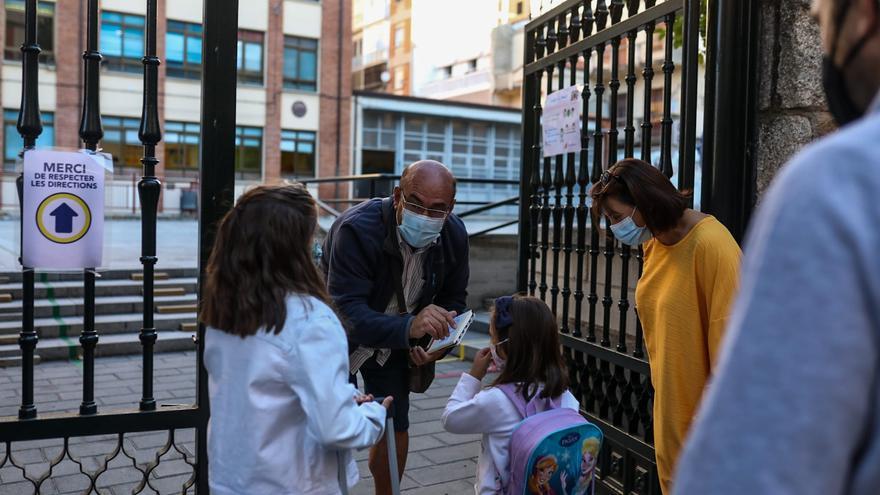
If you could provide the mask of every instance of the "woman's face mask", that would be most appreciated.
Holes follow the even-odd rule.
[[[497,352],[497,346],[507,342],[510,339],[505,339],[495,344],[490,343],[489,347],[493,362],[498,370],[500,370],[504,368],[506,360],[500,357]]]
[[[628,246],[637,246],[647,241],[652,238],[652,232],[645,226],[640,227],[636,225],[633,218],[636,210],[634,207],[632,214],[628,217],[610,227],[613,234],[619,241]]]

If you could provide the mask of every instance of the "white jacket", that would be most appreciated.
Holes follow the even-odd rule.
[[[281,332],[277,335],[260,330],[256,335],[243,338],[211,328],[207,329],[204,358],[208,373],[211,416],[208,430],[209,478],[211,493],[219,495],[259,494],[263,495],[340,494],[336,454],[342,450],[349,488],[358,482],[359,475],[349,449],[369,447],[377,442],[383,431],[386,410],[379,404],[371,403],[358,407],[354,400],[356,390],[348,381],[347,341],[341,324],[331,309],[317,299],[293,295],[287,298],[287,317]]]
[[[442,422],[445,429],[451,433],[466,434],[483,433],[477,469],[475,492],[481,495],[497,494],[510,481],[509,446],[511,433],[523,419],[512,402],[500,389],[493,387],[482,389],[482,382],[464,372],[453,392],[442,415]],[[562,395],[561,407],[579,410],[579,403],[571,393],[567,391]]]

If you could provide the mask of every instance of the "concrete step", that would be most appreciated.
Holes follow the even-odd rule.
[[[39,318],[34,320],[34,327],[40,338],[79,337],[83,327],[82,317],[78,316],[73,317]],[[142,315],[138,313],[96,315],[95,322],[95,329],[99,335],[119,334],[124,333],[137,334],[142,328]],[[182,324],[196,321],[196,313],[187,313],[154,314],[154,326],[160,330],[168,330],[177,332]],[[13,335],[17,336],[21,329],[21,321],[14,322],[0,322],[0,335]]]
[[[155,272],[153,279],[156,280],[166,280],[170,278],[170,275],[166,272]],[[143,281],[145,277],[143,272],[138,273],[131,273],[130,279],[134,281]]]
[[[0,357],[0,368],[9,367],[21,367],[21,362],[22,360],[20,356],[14,357]],[[34,357],[34,365],[40,364],[41,360],[40,356],[36,355]]]
[[[58,299],[39,299],[34,302],[34,312],[35,318],[62,317],[82,316],[84,312],[84,306],[82,298],[62,298]],[[143,313],[143,296],[112,296],[110,297],[97,297],[95,301],[95,315],[129,313]],[[194,294],[188,294],[181,296],[170,296],[155,297],[154,299],[157,310],[165,306],[192,307],[191,312],[195,311],[194,305],[198,297]],[[0,314],[15,313],[22,313],[21,301],[15,301],[11,303],[0,303]]]
[[[0,313],[0,322],[11,321],[18,321],[20,322],[23,316],[21,311],[11,311],[13,312]]]
[[[44,272],[38,271],[36,274],[36,280],[53,282],[82,280],[83,276],[82,271],[50,272]],[[102,279],[107,280],[132,280],[133,274],[142,274],[142,269],[138,268],[131,268],[127,269],[117,269],[99,270]],[[157,267],[156,273],[164,273],[170,278],[189,278],[198,276],[198,269],[195,267]],[[22,277],[22,271],[0,272],[0,283],[13,283],[20,284]]]
[[[43,361],[55,360],[74,359],[81,357],[81,347],[77,338],[51,338],[39,340],[35,353]],[[101,335],[96,348],[96,357],[108,356],[138,354],[142,352],[142,347],[137,334],[116,334],[114,335]],[[192,350],[197,349],[192,335],[172,330],[158,331],[158,338],[154,347],[155,352],[166,352]],[[10,360],[19,359],[18,364],[20,366],[20,348],[16,345],[0,345],[0,360]]]
[[[3,303],[10,302],[14,299],[11,293],[0,293],[0,303]]]
[[[179,326],[179,330],[183,332],[188,332],[192,333],[197,332],[198,328],[198,323],[194,322],[189,322],[187,323],[183,323]]]
[[[160,314],[185,313],[193,313],[197,311],[197,306],[196,302],[191,304],[157,304],[156,311]]]
[[[82,280],[47,282],[36,281],[35,286],[35,299],[41,299],[51,297],[59,298],[66,297],[75,297],[82,298],[84,290]],[[96,297],[131,295],[143,295],[143,282],[123,279],[97,279],[95,286]],[[154,285],[156,296],[161,289],[182,289],[186,292],[193,293],[197,291],[197,277],[181,277],[164,280],[157,280]],[[22,297],[22,287],[20,282],[0,284],[0,293],[10,293],[13,300],[20,301]]]
[[[489,329],[491,318],[491,314],[487,311],[477,311],[474,316],[474,320],[467,332],[466,336],[476,335],[478,334],[488,336],[489,334]]]

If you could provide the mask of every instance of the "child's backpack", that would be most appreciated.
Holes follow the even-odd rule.
[[[504,384],[499,387],[516,407],[524,419],[513,431],[509,445],[510,467],[510,479],[503,491],[506,495],[579,495],[588,493],[593,487],[594,472],[603,440],[603,434],[597,426],[587,421],[578,411],[560,407],[560,403],[546,399],[537,399],[527,402],[515,384]],[[544,407],[539,408],[537,403],[542,403]]]

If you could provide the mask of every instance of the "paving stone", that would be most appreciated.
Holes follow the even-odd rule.
[[[438,421],[443,411],[443,408],[438,408],[434,409],[414,411],[410,411],[409,417],[410,419],[410,423],[412,424],[429,421]]]
[[[482,440],[481,439],[482,435],[476,434],[457,434],[443,431],[445,432],[432,434],[432,436],[437,439],[448,445],[458,445]]]
[[[2,486],[2,490],[0,490],[0,494],[5,495],[33,495],[35,490],[33,484],[26,481],[14,483],[4,483]]]
[[[431,436],[422,436],[418,437],[410,438],[409,449],[410,452],[419,452],[425,450],[433,449],[444,446],[444,444]]]
[[[475,459],[479,456],[480,448],[480,441],[463,444],[447,446],[424,451],[422,454],[436,465],[447,463],[457,460],[470,459]]]
[[[421,435],[437,433],[445,431],[438,417],[436,421],[427,421],[410,425],[409,433],[411,437],[421,436]]]
[[[421,410],[424,410],[441,408],[445,408],[449,398],[448,396],[446,397],[440,397],[421,400],[413,402],[411,403],[416,406]]]
[[[438,419],[459,377],[439,378],[427,394],[412,394],[410,453],[402,489],[409,494],[456,494],[471,493],[475,469],[474,460],[479,452],[479,442],[470,441],[478,437],[451,435],[444,431]],[[96,364],[96,395],[102,412],[135,410],[141,394],[140,356],[102,358]],[[40,414],[55,411],[77,411],[81,400],[82,371],[76,363],[52,362],[35,368],[35,390],[46,399],[57,396],[55,401],[38,404]],[[164,404],[194,403],[196,374],[194,352],[157,355],[153,395]],[[151,481],[158,492],[147,486],[142,493],[179,493],[181,486],[192,475],[192,468],[181,459],[181,454],[173,450],[164,456]],[[115,449],[117,439],[115,435],[73,438],[70,451],[87,472],[95,473],[105,462],[104,457]],[[109,495],[130,494],[141,475],[121,453],[100,477],[98,484]],[[41,492],[57,494],[80,493],[89,485],[87,477],[79,473],[79,466],[67,458],[53,469],[53,476],[44,483]],[[26,463],[28,473],[40,474],[48,468],[47,459],[53,459],[60,453],[61,439],[19,442],[14,447],[15,455],[42,456]],[[167,440],[167,431],[125,434],[126,450],[141,465],[152,460]],[[0,391],[9,391],[5,395],[0,392],[0,415],[17,415],[20,369],[0,369]],[[0,495],[11,493],[33,493],[29,483],[23,482],[19,470],[0,470]],[[355,452],[363,480],[352,490],[352,494],[373,494],[373,488],[366,460],[370,450]],[[175,432],[176,445],[194,460],[195,430],[189,429]],[[467,368],[467,363],[449,362],[438,365],[438,377]]]
[[[426,487],[420,487],[402,492],[413,495],[457,495],[473,493],[474,491],[474,483],[461,480],[448,482]]]
[[[413,479],[421,485],[426,486],[452,481],[459,481],[474,476],[476,469],[476,462],[469,460],[464,460],[442,465],[438,465],[411,470],[408,474]]]

